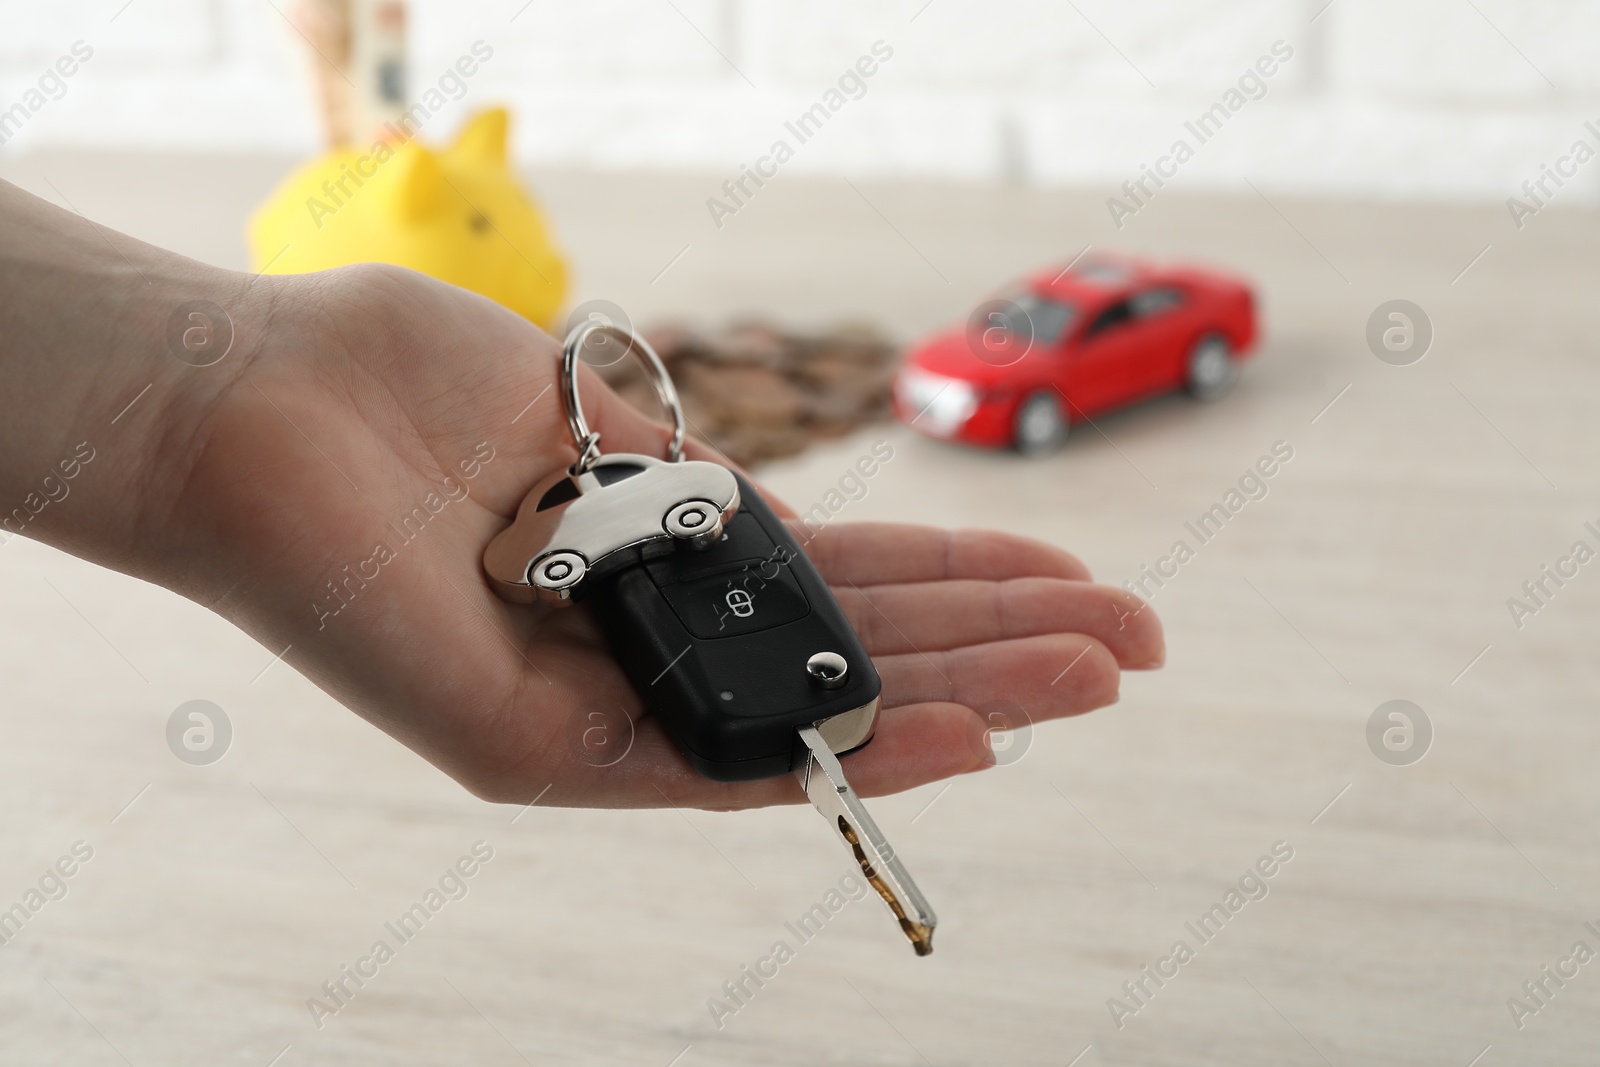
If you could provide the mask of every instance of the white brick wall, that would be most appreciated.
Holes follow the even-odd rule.
[[[1157,157],[1277,39],[1291,43],[1296,54],[1174,180],[1191,188],[1242,188],[1245,177],[1267,192],[1502,199],[1583,133],[1583,120],[1600,117],[1600,0],[1332,0],[1221,0],[1074,0],[805,0],[584,0],[506,0],[469,4],[413,0],[411,69],[416,93],[480,38],[496,50],[461,99],[429,125],[435,136],[484,103],[507,102],[516,110],[516,153],[533,164],[685,168],[735,176],[880,38],[895,55],[787,166],[794,171],[1013,180],[1115,187]],[[42,146],[146,147],[200,151],[314,151],[319,138],[304,45],[282,16],[289,0],[93,0],[68,5],[0,0],[0,110],[10,107],[75,40],[87,41],[95,55],[0,151],[8,154]],[[1600,201],[1600,167],[1560,193],[1569,204]]]

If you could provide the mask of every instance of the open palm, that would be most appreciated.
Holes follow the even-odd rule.
[[[693,772],[642,708],[586,607],[509,606],[494,596],[481,572],[482,549],[511,519],[530,486],[576,459],[558,394],[558,344],[523,320],[486,300],[400,269],[371,266],[260,282],[261,315],[241,324],[237,353],[208,371],[233,377],[209,410],[187,466],[172,473],[174,507],[158,524],[167,583],[230,618],[272,649],[293,646],[285,658],[319,686],[487,799],[560,805],[745,807],[803,799],[789,778],[733,784],[706,781]],[[980,709],[1008,700],[1037,720],[1083,712],[1116,700],[1120,669],[1158,666],[1164,652],[1154,612],[1123,591],[1090,584],[1083,564],[1056,548],[1010,535],[882,524],[837,524],[805,546],[864,640],[884,680],[883,709],[875,741],[846,761],[852,780],[864,795],[900,790],[989,764]],[[665,434],[587,374],[583,386],[587,414],[607,450],[661,454]],[[612,756],[593,756],[598,722]],[[690,447],[695,458],[716,458],[704,445]]]

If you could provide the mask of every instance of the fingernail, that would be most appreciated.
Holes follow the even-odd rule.
[[[1164,647],[1154,655],[1154,656],[1130,665],[1128,669],[1137,670],[1154,670],[1163,667],[1166,661],[1166,651]]]

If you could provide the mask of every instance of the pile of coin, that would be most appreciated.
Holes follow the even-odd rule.
[[[690,435],[706,441],[735,463],[746,465],[798,454],[816,440],[840,436],[862,425],[887,417],[891,383],[899,356],[898,348],[869,326],[846,325],[813,334],[787,330],[765,323],[746,320],[709,333],[673,323],[642,331],[670,370],[683,403]],[[628,402],[653,418],[661,417],[657,400],[632,359],[596,369]]]

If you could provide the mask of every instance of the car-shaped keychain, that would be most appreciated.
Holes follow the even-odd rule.
[[[892,402],[899,420],[929,436],[1038,454],[1060,447],[1072,425],[1154,395],[1183,389],[1202,401],[1219,397],[1236,381],[1238,365],[1249,353],[1257,334],[1254,296],[1246,283],[1210,269],[1099,257],[1035,275],[1010,296],[987,301],[976,309],[964,329],[940,333],[909,353],[896,379]]]
[[[736,479],[727,468],[701,461],[669,462],[642,455],[600,456],[589,469],[575,475],[565,471],[551,477],[525,499],[516,522],[486,550],[485,569],[505,597],[514,602],[567,600],[579,583],[613,563],[670,549],[671,538],[699,547],[720,539],[725,523],[738,511],[740,500]],[[632,558],[623,555],[628,548],[638,550]]]
[[[525,498],[514,523],[492,540],[485,552],[484,567],[502,597],[513,602],[567,602],[586,580],[649,556],[670,554],[678,542],[705,549],[722,537],[725,524],[740,510],[740,493],[734,473],[720,464],[683,459],[684,422],[674,386],[653,350],[639,342],[639,354],[653,370],[651,380],[675,423],[666,460],[626,453],[603,455],[598,450],[599,435],[590,431],[577,396],[575,366],[563,368],[569,427],[582,448],[579,462],[536,485]],[[569,345],[563,359],[575,365],[578,346]],[[630,351],[637,341],[627,336]]]

